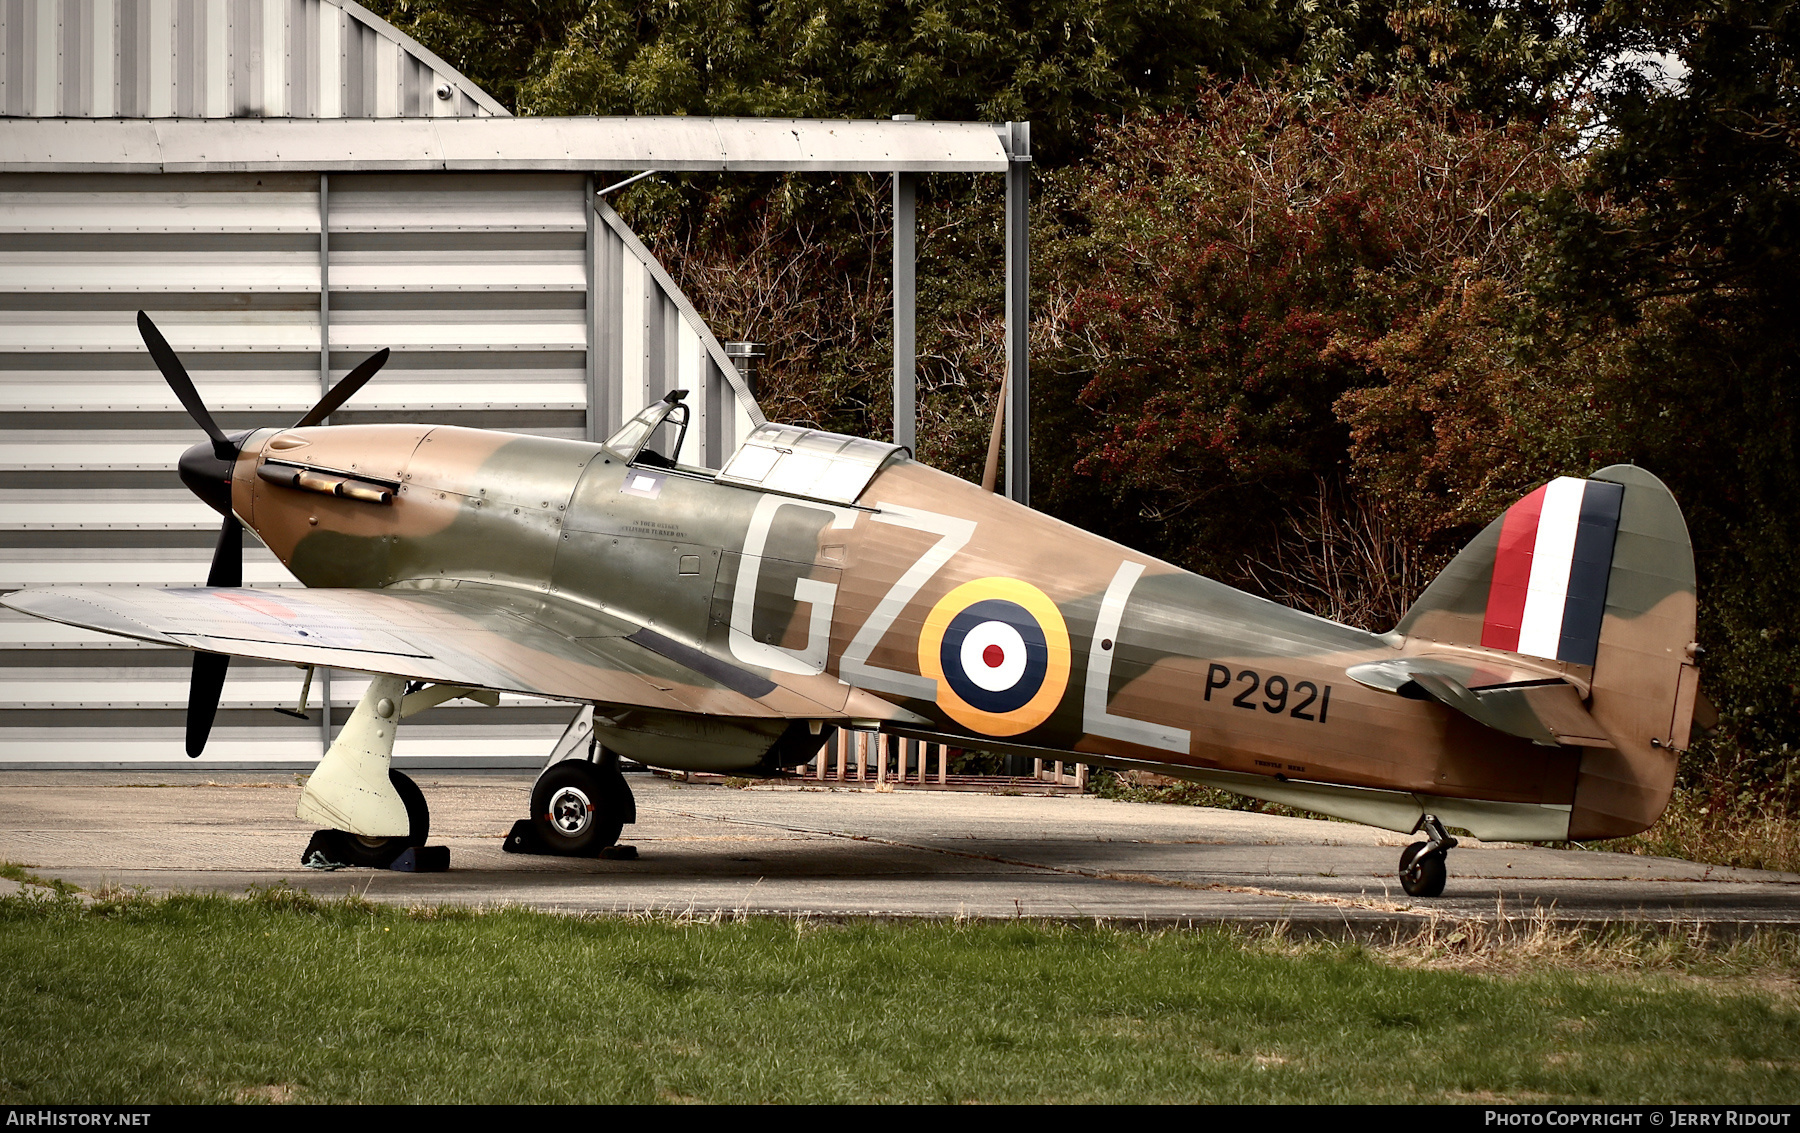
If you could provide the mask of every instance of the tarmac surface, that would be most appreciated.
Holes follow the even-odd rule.
[[[503,836],[528,806],[532,772],[414,773],[432,808],[432,843],[450,847],[451,871],[432,875],[369,870],[309,871],[298,864],[311,827],[293,817],[300,786],[292,772],[0,772],[0,859],[93,891],[109,888],[237,893],[285,882],[327,897],[354,891],[372,900],[405,904],[517,905],[584,914],[769,915],[839,918],[1036,918],[1142,924],[1285,923],[1293,930],[1341,936],[1406,931],[1440,917],[1545,918],[1558,922],[1703,923],[1727,936],[1750,926],[1800,926],[1800,875],[1705,866],[1669,859],[1471,841],[1451,852],[1445,896],[1424,902],[1406,897],[1394,875],[1405,836],[1350,824],[1065,795],[1048,797],[783,785],[737,789],[630,774],[639,816],[622,839],[640,850],[638,861],[520,856],[502,851]]]

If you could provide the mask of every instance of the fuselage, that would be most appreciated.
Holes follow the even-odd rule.
[[[704,470],[629,464],[598,444],[440,426],[380,425],[262,431],[248,437],[232,473],[232,509],[306,586],[367,588],[445,586],[463,581],[522,588],[593,606],[800,691],[845,682],[911,713],[905,732],[969,746],[1174,769],[1199,768],[1451,797],[1566,806],[1575,792],[1577,755],[1494,732],[1441,705],[1366,688],[1345,677],[1348,666],[1398,656],[1407,644],[1283,607],[1114,544],[895,454],[849,503],[720,482]]]

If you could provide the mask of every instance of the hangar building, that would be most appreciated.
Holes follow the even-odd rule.
[[[0,0],[0,592],[36,584],[199,585],[206,575],[218,517],[179,484],[174,460],[199,434],[147,357],[132,320],[140,307],[158,321],[227,431],[292,422],[363,356],[389,346],[394,358],[333,422],[424,421],[595,439],[671,388],[689,388],[699,412],[689,456],[716,466],[763,417],[726,352],[664,270],[596,191],[640,169],[1005,170],[1005,139],[982,124],[776,122],[720,119],[519,119],[436,56],[351,0]],[[181,750],[190,657],[0,611],[0,766],[192,766]],[[321,753],[320,712],[304,723],[269,711],[296,701],[301,673],[288,665],[234,663],[206,760],[210,766],[309,764]],[[568,707],[511,697],[498,708],[436,708],[400,734],[400,763],[538,762],[569,718]],[[247,585],[294,583],[266,550],[250,549]],[[341,673],[330,691],[341,724],[365,683]]]

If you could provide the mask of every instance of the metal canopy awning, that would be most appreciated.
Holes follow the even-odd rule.
[[[1010,164],[1000,127],[993,124],[866,120],[755,119],[671,116],[618,118],[154,119],[0,118],[0,171],[106,173],[504,171],[838,172],[899,173],[1006,172]]]
[[[0,173],[164,173],[603,172],[860,172],[894,176],[897,238],[895,264],[895,441],[910,448],[913,442],[913,195],[917,173],[1006,173],[1006,352],[1008,360],[1006,496],[1029,502],[1028,241],[1026,164],[1030,162],[1029,123],[647,116],[643,117],[489,117],[298,119],[183,119],[0,118]]]

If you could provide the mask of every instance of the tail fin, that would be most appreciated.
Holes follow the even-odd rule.
[[[1395,630],[1408,638],[1517,654],[1551,663],[1590,689],[1587,708],[1615,744],[1613,748],[1584,748],[1574,799],[1570,838],[1615,837],[1645,829],[1661,814],[1673,785],[1677,752],[1687,746],[1698,682],[1693,647],[1696,609],[1694,561],[1687,528],[1672,494],[1655,476],[1632,465],[1614,465],[1586,479],[1559,478],[1523,498],[1471,542],[1420,597]]]

